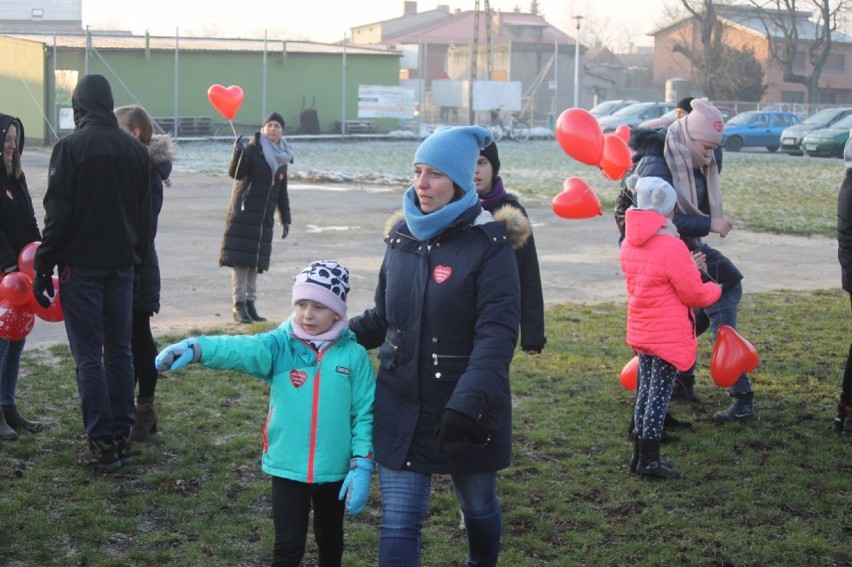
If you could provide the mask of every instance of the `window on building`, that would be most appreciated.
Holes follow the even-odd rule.
[[[827,58],[824,68],[825,71],[831,73],[845,73],[845,54],[841,53],[830,53]]]
[[[801,71],[805,69],[805,65],[806,57],[804,51],[797,51],[792,63],[792,67],[794,70]]]
[[[805,95],[804,91],[790,91],[782,90],[780,94],[781,102],[788,103],[804,103]]]

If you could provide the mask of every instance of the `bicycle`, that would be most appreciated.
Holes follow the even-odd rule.
[[[527,141],[530,137],[530,127],[524,120],[517,118],[513,113],[509,118],[509,127],[505,126],[498,110],[492,110],[489,123],[485,126],[491,130],[495,142],[501,140],[504,136],[516,141],[523,142]]]

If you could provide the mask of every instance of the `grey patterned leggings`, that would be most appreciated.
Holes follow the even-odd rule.
[[[641,439],[660,439],[662,434],[666,414],[672,392],[676,370],[674,366],[662,359],[653,355],[639,354],[639,362],[636,399],[634,410],[635,432]]]

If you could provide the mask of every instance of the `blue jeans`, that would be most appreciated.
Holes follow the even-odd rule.
[[[0,406],[15,406],[16,402],[15,393],[19,375],[20,361],[26,338],[15,341],[11,341],[6,339],[0,339]]]
[[[416,567],[420,566],[421,542],[421,531],[427,516],[432,474],[393,470],[379,465],[379,474],[383,514],[379,546],[379,567]],[[468,539],[468,566],[488,567],[497,565],[502,533],[502,514],[496,491],[496,471],[463,475],[451,475],[454,490],[465,518],[465,526]]]
[[[76,364],[76,378],[82,406],[84,424],[88,437],[93,440],[110,440],[128,435],[135,420],[133,358],[131,348],[131,326],[134,271],[132,267],[112,268],[96,268],[64,266],[59,279],[65,326],[71,352]]]
[[[739,283],[728,289],[724,290],[719,300],[711,306],[704,309],[704,310],[710,321],[711,336],[714,343],[720,326],[724,324],[736,330],[737,326],[738,307],[742,296],[742,285]],[[752,391],[748,375],[743,373],[729,390],[732,393],[748,393]]]

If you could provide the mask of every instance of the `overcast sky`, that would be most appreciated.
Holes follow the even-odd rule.
[[[294,2],[285,0],[256,0],[249,2],[230,0],[205,0],[198,2],[171,0],[149,0],[133,2],[118,2],[114,0],[83,0],[83,24],[94,29],[120,29],[142,34],[147,30],[154,35],[174,35],[177,28],[184,35],[247,36],[262,37],[265,30],[271,37],[328,42],[340,41],[349,28],[401,16],[403,11],[404,0],[311,0]],[[649,45],[652,41],[646,36],[663,18],[662,0],[539,0],[540,10],[551,24],[573,36],[576,32],[576,16],[581,16],[581,43],[591,43],[591,38],[583,35],[594,29],[603,29],[623,45],[631,42],[637,45]],[[473,10],[475,0],[463,2],[422,0],[418,2],[418,12],[431,10],[440,4],[449,5],[450,9]],[[530,0],[490,0],[491,10],[513,11],[517,5],[524,11],[529,10]],[[484,9],[484,0],[480,0],[480,9]]]

